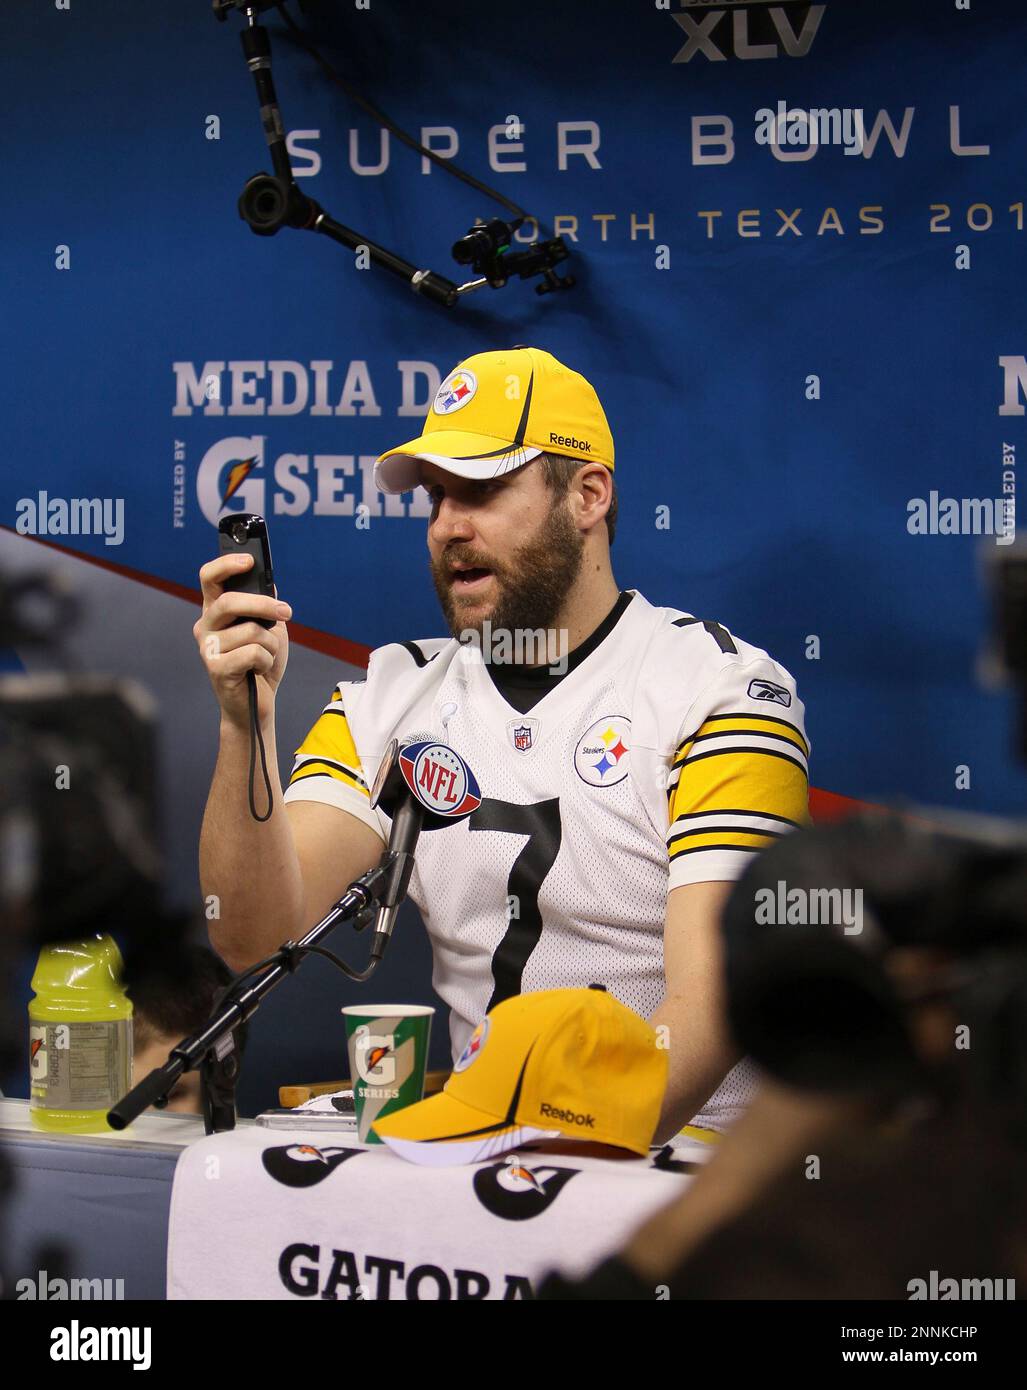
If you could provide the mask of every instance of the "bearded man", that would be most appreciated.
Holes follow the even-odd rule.
[[[371,653],[365,681],[340,681],[297,753],[288,787],[267,823],[244,822],[249,745],[246,672],[256,671],[262,732],[274,753],[274,696],[287,660],[286,604],[222,591],[233,564],[229,557],[203,566],[204,613],[194,630],[204,654],[215,631],[221,647],[204,658],[222,709],[221,747],[201,839],[201,883],[222,902],[211,943],[238,970],[270,953],[288,929],[297,936],[322,917],[349,883],[377,863],[389,839],[390,819],[368,800],[376,770],[391,738],[436,737],[459,753],[477,777],[483,802],[467,820],[420,836],[409,893],[422,915],[434,951],[433,987],[450,1009],[451,1047],[457,1067],[490,1008],[514,994],[598,984],[651,1023],[669,1051],[668,1083],[656,1140],[661,1143],[689,1123],[700,1131],[726,1131],[748,1105],[759,1078],[727,1036],[722,996],[718,910],[753,854],[808,820],[808,745],[793,677],[763,650],[682,609],[654,606],[636,589],[620,589],[610,568],[617,507],[612,433],[594,387],[546,351],[521,346],[472,355],[445,377],[418,438],[384,452],[375,464],[375,486],[389,494],[425,487],[433,504],[426,534],[431,574],[450,636],[388,644]],[[279,619],[273,629],[232,621],[243,614]]]

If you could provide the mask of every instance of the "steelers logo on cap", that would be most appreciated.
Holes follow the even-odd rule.
[[[478,384],[474,372],[466,368],[459,368],[450,373],[440,386],[436,394],[432,408],[434,414],[441,415],[449,415],[460,409],[474,397]]]
[[[471,1035],[460,1056],[454,1065],[453,1072],[460,1072],[466,1069],[478,1056],[487,1038],[489,1029],[489,1020],[487,1016],[477,1026]]]

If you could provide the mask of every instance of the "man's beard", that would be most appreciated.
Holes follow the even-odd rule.
[[[473,630],[481,641],[484,621],[489,620],[491,632],[544,629],[550,631],[582,566],[585,540],[572,523],[565,507],[555,502],[536,536],[518,548],[510,562],[500,567],[488,556],[469,547],[454,547],[439,560],[430,562],[433,581],[451,635],[457,638]],[[491,569],[498,592],[493,612],[471,617],[472,607],[454,600],[449,568],[456,563]]]

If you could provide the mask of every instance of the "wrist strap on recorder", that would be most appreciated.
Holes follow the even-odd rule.
[[[250,753],[248,783],[249,808],[252,818],[259,822],[265,822],[270,818],[273,808],[273,793],[267,766],[265,746],[260,728],[255,674],[252,670],[247,673],[250,719]],[[267,812],[261,815],[257,812],[254,799],[254,775],[256,759],[256,748],[259,743],[261,764],[267,795]]]

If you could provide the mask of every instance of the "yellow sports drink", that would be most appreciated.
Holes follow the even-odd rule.
[[[132,1005],[121,984],[123,962],[116,943],[110,936],[97,934],[86,939],[42,948],[31,984],[34,995],[29,1004],[30,1042],[30,1116],[35,1127],[46,1130],[68,1132],[107,1130],[106,1111],[131,1088],[132,1062]]]

